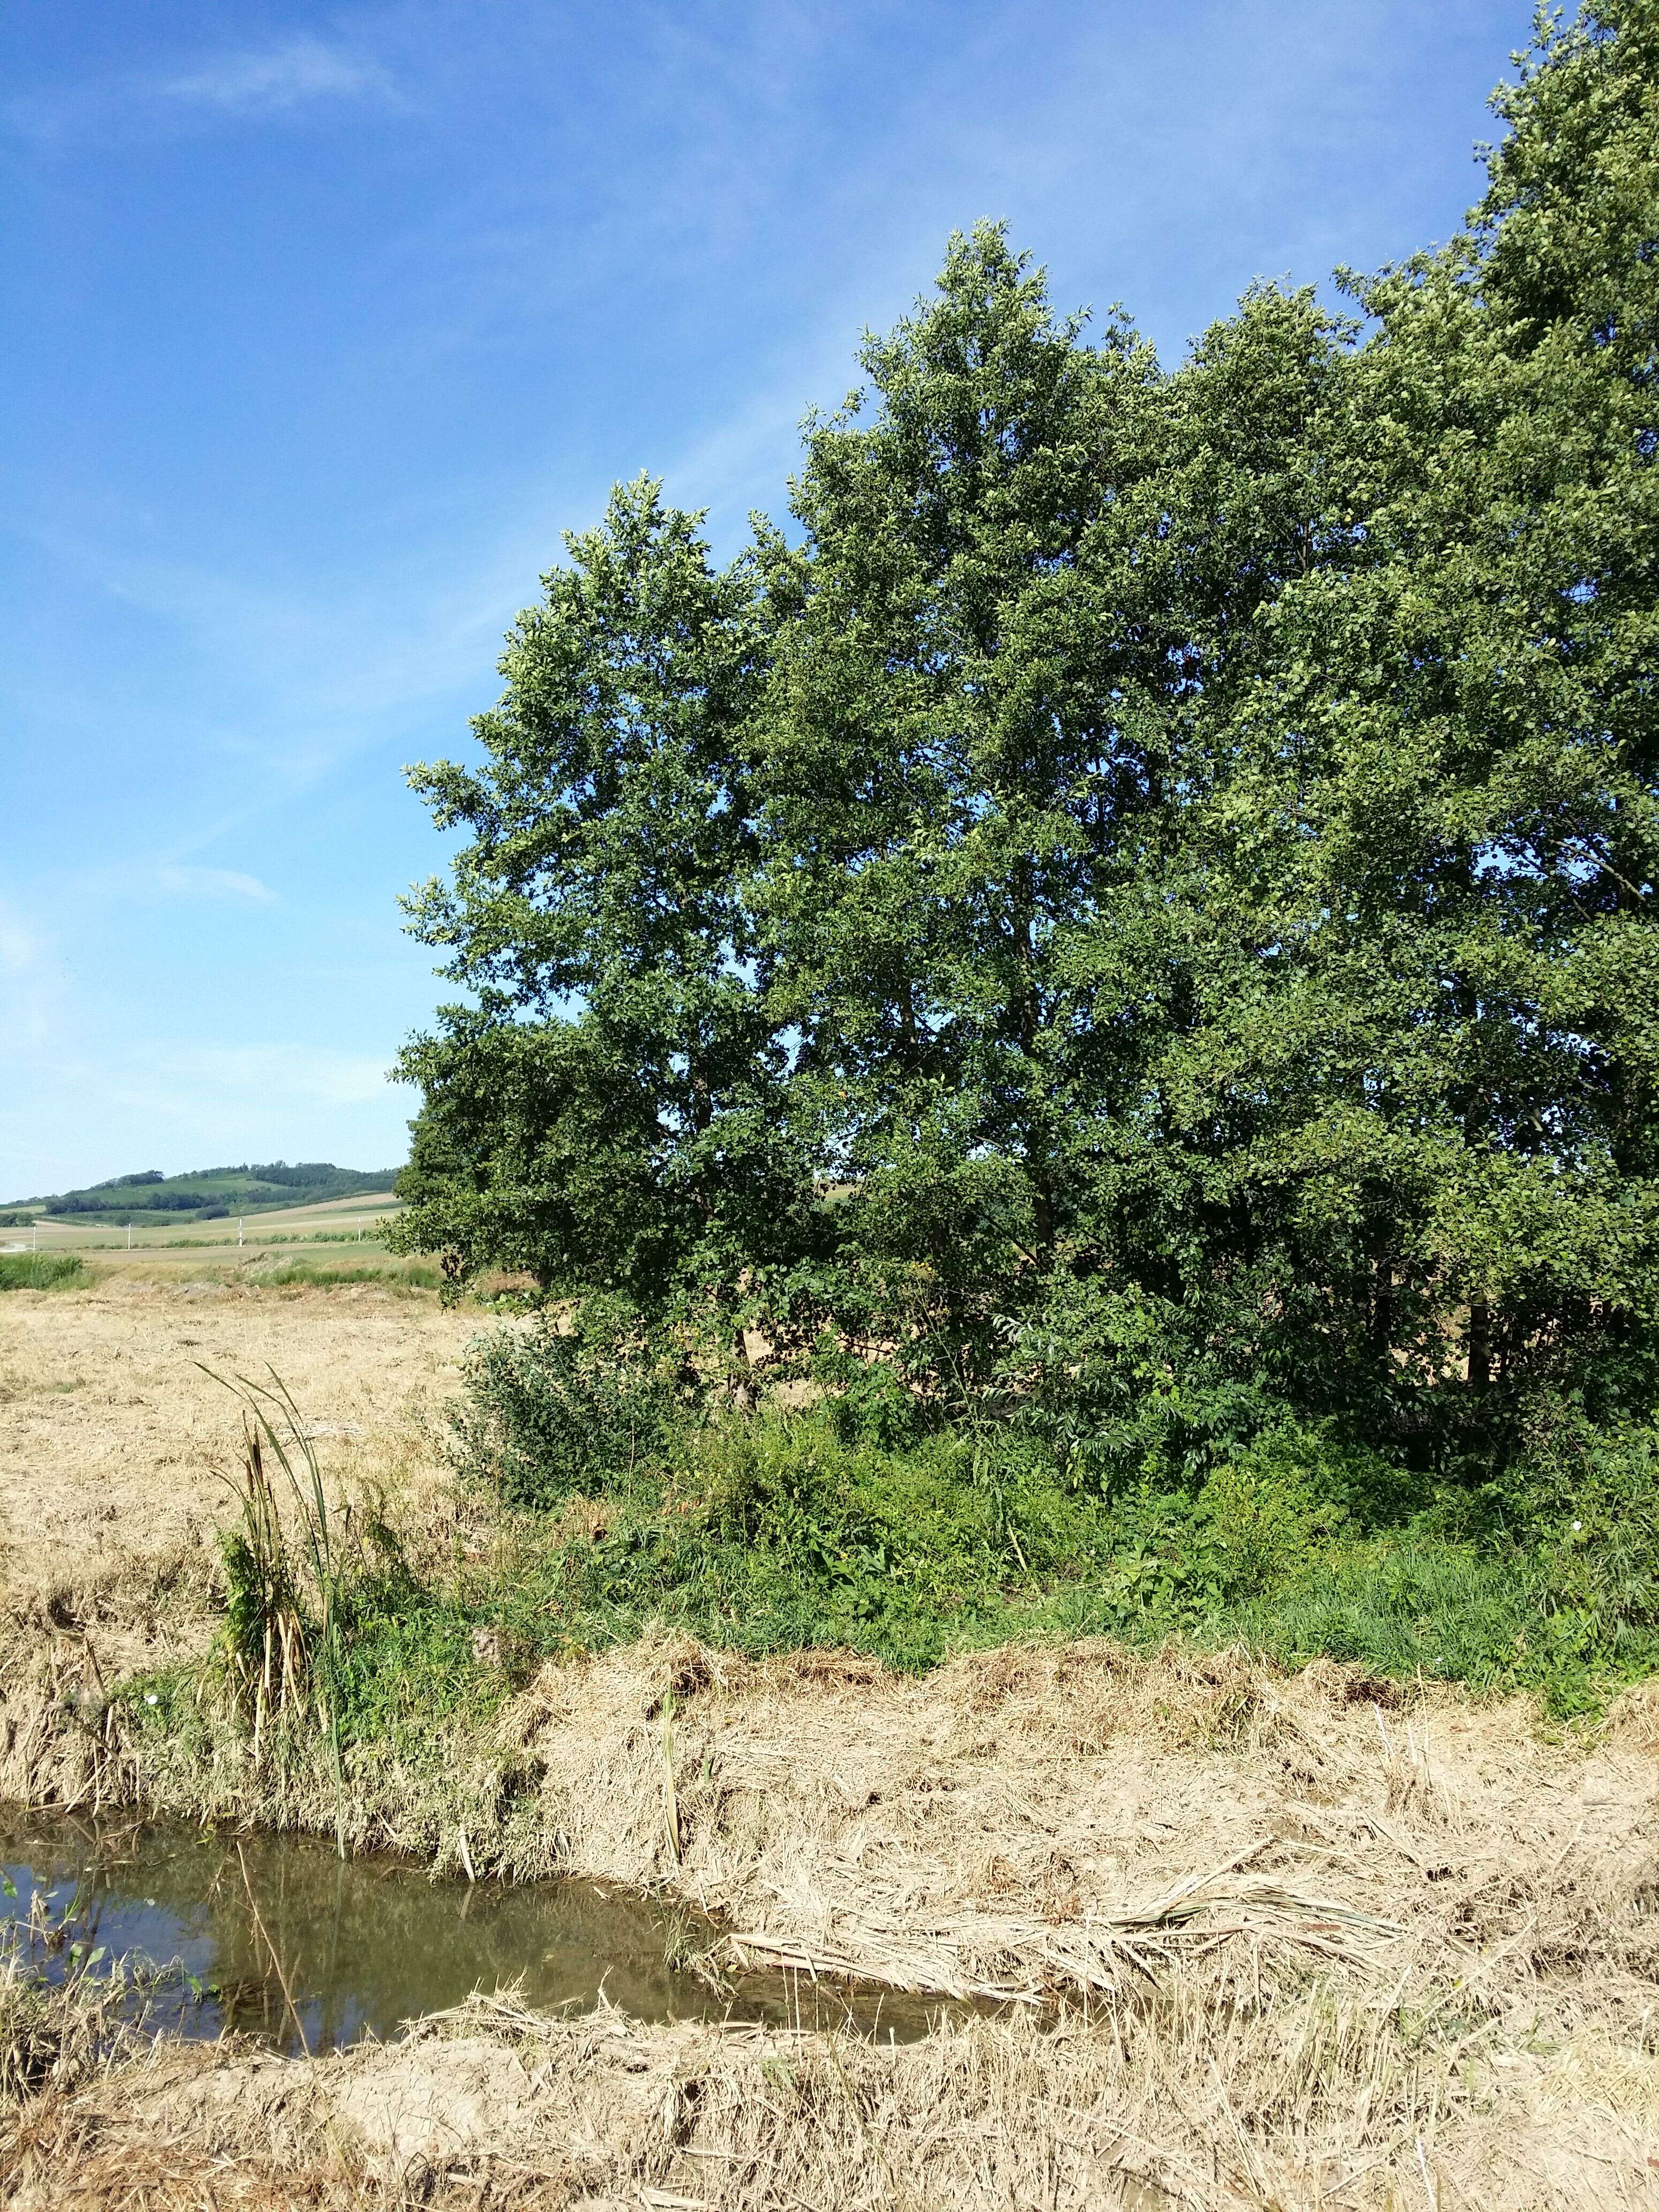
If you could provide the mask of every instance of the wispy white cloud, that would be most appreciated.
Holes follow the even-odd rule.
[[[34,967],[40,955],[36,937],[22,924],[0,909],[0,973],[11,976],[21,975]]]
[[[241,898],[259,904],[275,903],[277,895],[255,876],[237,871],[205,866],[165,865],[155,871],[154,880],[163,891],[189,896]]]
[[[279,894],[257,875],[242,870],[195,864],[184,856],[113,862],[100,867],[77,870],[70,878],[77,902],[95,911],[131,902],[154,904],[157,900],[232,901],[262,907],[278,903]],[[173,852],[183,856],[209,842],[204,835],[174,844]],[[0,974],[4,972],[3,927],[0,926]]]
[[[269,48],[228,51],[202,58],[168,75],[155,70],[90,77],[31,89],[6,102],[0,112],[15,131],[43,146],[80,142],[94,132],[136,129],[143,135],[158,126],[181,128],[185,116],[255,117],[297,110],[313,103],[353,98],[395,102],[398,93],[389,72],[376,59],[304,34]]]
[[[386,72],[377,64],[311,36],[301,36],[270,50],[229,53],[155,85],[155,91],[164,97],[229,110],[244,111],[288,107],[314,99],[343,95],[386,94],[392,89]]]
[[[64,979],[61,959],[40,931],[11,902],[0,898],[0,1035],[14,1056],[50,1049],[55,1034],[63,993]]]

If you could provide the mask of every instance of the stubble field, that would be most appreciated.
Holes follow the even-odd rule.
[[[85,1290],[9,1295],[0,1310],[0,1590],[19,1591],[97,1574],[116,1559],[161,1558],[182,1547],[198,1547],[234,1512],[223,1476],[234,1468],[241,1423],[238,1400],[220,1379],[280,1377],[301,1408],[326,1470],[406,1485],[434,1411],[458,1380],[457,1358],[480,1317],[443,1311],[435,1300],[371,1285],[348,1285],[328,1291],[265,1290],[191,1275],[147,1279],[121,1269]]]

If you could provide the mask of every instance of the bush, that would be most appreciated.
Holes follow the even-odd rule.
[[[465,1616],[527,1650],[604,1646],[662,1622],[751,1654],[818,1645],[854,1648],[905,1668],[925,1668],[957,1650],[1015,1638],[1105,1633],[1145,1646],[1176,1634],[1206,1644],[1243,1639],[1291,1663],[1326,1653],[1384,1673],[1536,1691],[1559,1714],[1593,1711],[1620,1684],[1659,1667],[1659,1433],[1636,1422],[1609,1436],[1561,1401],[1534,1407],[1527,1461],[1482,1487],[1455,1465],[1437,1474],[1360,1443],[1338,1421],[1240,1417],[1234,1437],[1218,1421],[1207,1443],[1168,1372],[1153,1369],[1144,1410],[1123,1398],[1118,1418],[1145,1447],[1139,1471],[1103,1481],[1103,1465],[1016,1397],[997,1418],[950,1423],[892,1363],[860,1363],[821,1345],[813,1365],[825,1396],[804,1408],[709,1411],[719,1394],[689,1384],[626,1307],[593,1305],[572,1317],[501,1330],[474,1346],[455,1432],[456,1459],[512,1507],[546,1509],[582,1493],[594,1507],[552,1528],[526,1519],[512,1536],[512,1562],[467,1583]],[[436,1650],[451,1627],[443,1605],[419,1633]]]
[[[1316,1539],[1340,1518],[1340,1510],[1322,1500],[1299,1468],[1247,1459],[1231,1462],[1218,1469],[1204,1485],[1198,1501],[1214,1559],[1218,1590],[1228,1600],[1252,1596],[1282,1585],[1306,1565],[1315,1552]]]
[[[917,1442],[924,1425],[924,1405],[890,1360],[864,1360],[830,1344],[821,1345],[812,1361],[813,1379],[829,1393],[830,1418],[837,1434],[844,1439],[868,1441],[888,1451],[903,1449]]]
[[[543,1315],[526,1328],[501,1328],[472,1346],[464,1366],[469,1400],[453,1418],[452,1457],[463,1474],[492,1486],[507,1505],[545,1510],[579,1492],[607,1492],[625,1486],[662,1448],[672,1394],[666,1361],[626,1312],[592,1308],[562,1321]]]
[[[1536,1553],[1553,1612],[1578,1616],[1601,1634],[1621,1629],[1659,1628],[1659,1435],[1651,1427],[1630,1427],[1589,1440],[1574,1480],[1565,1496],[1553,1485],[1550,1516],[1540,1533]]]

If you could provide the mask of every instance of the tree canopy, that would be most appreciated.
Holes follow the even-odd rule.
[[[471,841],[410,908],[466,993],[402,1058],[423,1094],[398,1237],[467,1273],[503,1266],[562,1296],[605,1292],[738,1360],[752,1328],[776,1362],[828,1342],[881,1354],[939,1401],[1042,1417],[1079,1462],[1194,1449],[1284,1405],[1360,1422],[1421,1452],[1493,1448],[1540,1388],[1652,1395],[1659,1127],[1655,339],[1659,297],[1659,3],[1601,0],[1566,27],[1551,18],[1495,103],[1504,126],[1482,199],[1451,244],[1346,287],[1346,319],[1306,292],[1259,286],[1170,369],[1121,318],[1092,337],[996,225],[952,240],[933,296],[860,354],[865,382],[837,414],[809,421],[787,531],[763,523],[729,568],[649,479],[620,488],[508,636],[501,703],[474,723],[475,758],[412,771],[439,823]]]

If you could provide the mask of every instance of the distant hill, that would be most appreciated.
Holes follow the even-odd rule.
[[[246,1214],[388,1191],[398,1170],[353,1170],[326,1163],[277,1163],[229,1166],[168,1176],[153,1170],[118,1176],[96,1185],[14,1204],[40,1210],[48,1218],[84,1219],[91,1223],[124,1222],[143,1214],[163,1214],[185,1221]]]

